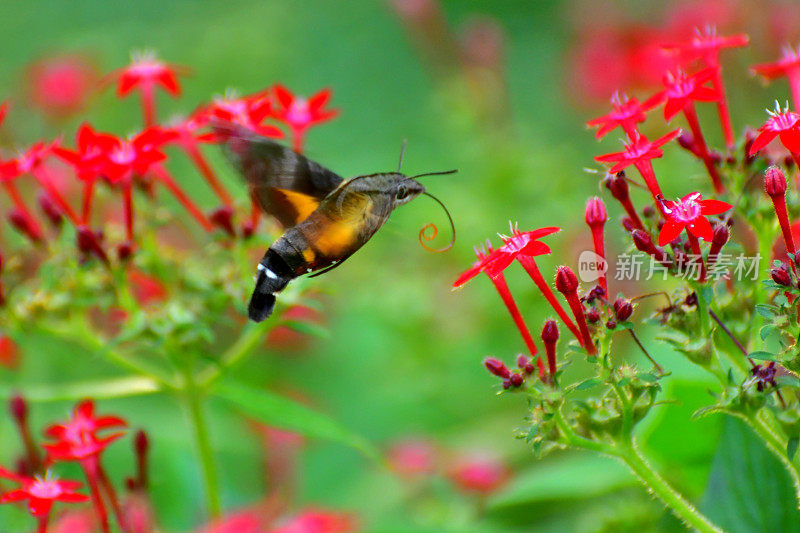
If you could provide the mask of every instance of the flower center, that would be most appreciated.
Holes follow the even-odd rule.
[[[121,165],[127,165],[132,164],[136,157],[136,153],[132,145],[127,142],[123,142],[121,146],[113,150],[110,156],[110,159],[113,163]]]
[[[690,198],[676,203],[671,214],[673,218],[683,222],[691,222],[701,216],[701,205],[697,202],[695,197]]]
[[[311,122],[312,119],[308,103],[304,98],[296,98],[290,106],[287,112],[287,122],[297,125],[306,125]]]
[[[44,499],[53,499],[59,496],[63,492],[57,481],[36,479],[36,481],[28,487],[28,491],[33,497]]]

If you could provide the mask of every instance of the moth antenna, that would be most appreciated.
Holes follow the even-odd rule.
[[[419,230],[419,241],[422,247],[429,251],[439,253],[444,252],[452,248],[456,240],[456,228],[452,217],[449,211],[443,203],[438,198],[427,192],[421,193],[430,197],[438,203],[442,207],[446,214],[450,223],[452,232],[451,242],[442,248],[431,248],[424,242],[434,240],[438,234],[438,227],[433,223],[427,223]],[[447,173],[452,173],[455,171],[451,171]]]
[[[397,171],[399,174],[402,166],[402,165],[404,154],[407,144],[407,139],[404,139],[402,143],[399,158],[398,167]]]
[[[442,175],[446,175],[453,174],[458,172],[458,169],[451,169],[453,170],[444,171],[430,172],[417,175],[411,177],[411,179],[416,179],[422,177],[429,176]]]

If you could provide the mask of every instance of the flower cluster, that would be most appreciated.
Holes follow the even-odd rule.
[[[551,252],[549,247],[535,240],[552,233],[551,228],[504,237],[502,247],[478,250],[478,262],[455,282],[456,287],[482,271],[493,281],[528,346],[529,354],[519,356],[515,370],[494,356],[483,360],[488,372],[501,379],[503,389],[525,394],[530,403],[529,426],[519,433],[540,454],[555,448],[570,447],[599,451],[620,458],[689,526],[702,531],[717,530],[706,517],[676,500],[674,488],[646,483],[651,470],[634,445],[633,427],[649,413],[670,370],[655,362],[636,333],[649,322],[660,328],[659,338],[720,381],[712,404],[698,411],[698,416],[718,411],[742,418],[772,447],[795,480],[800,478],[793,449],[800,412],[798,373],[800,366],[796,325],[800,319],[800,264],[796,244],[800,229],[794,204],[798,188],[786,176],[800,165],[800,113],[788,105],[769,111],[764,125],[735,134],[720,60],[724,51],[748,45],[747,35],[722,36],[710,27],[697,31],[689,41],[660,47],[673,56],[672,66],[661,74],[663,88],[646,99],[614,93],[610,112],[588,122],[600,139],[618,128],[624,133],[623,150],[594,157],[605,166],[601,184],[625,212],[619,223],[629,244],[675,280],[631,299],[621,292],[633,288],[609,277],[604,234],[609,217],[605,202],[598,197],[589,198],[584,214],[593,247],[580,255],[578,273],[589,286],[582,291],[578,277],[568,265],[556,268],[554,286],[568,304],[569,317],[539,272],[534,257]],[[539,380],[531,379],[537,351],[502,274],[514,259],[518,259],[574,339],[569,350],[558,353],[559,323],[547,319],[541,333],[547,360],[547,373],[539,357]],[[669,173],[668,161],[653,163],[678,144],[708,176],[708,191],[694,185],[672,201],[661,191],[686,186]],[[768,278],[735,278],[727,271],[718,276],[727,246],[771,264]],[[766,80],[787,76],[796,105],[800,105],[800,62],[794,49],[787,48],[780,61],[751,68]],[[612,349],[615,332],[626,331],[653,367],[649,370],[623,361]],[[724,148],[715,150],[707,141],[709,125],[700,121],[697,105],[714,105]],[[566,370],[575,353],[583,355],[591,367],[590,376],[572,376]],[[647,298],[662,298],[667,302],[644,321],[640,310]],[[688,131],[665,127],[680,116]],[[636,187],[650,193],[643,205],[638,205]],[[660,120],[647,114],[663,105]],[[648,132],[663,131],[654,141],[644,134]],[[641,180],[628,174],[632,166]]]
[[[17,463],[17,473],[0,467],[0,476],[18,483],[20,488],[3,493],[0,497],[0,503],[10,503],[27,500],[30,513],[39,520],[39,531],[46,531],[51,515],[51,510],[55,502],[78,503],[92,500],[97,522],[104,533],[110,531],[107,508],[111,507],[121,530],[127,530],[125,513],[116,491],[102,463],[102,455],[111,444],[124,436],[127,422],[118,416],[96,416],[94,401],[86,400],[77,404],[68,420],[49,426],[44,433],[52,441],[42,444],[44,456],[40,453],[38,444],[29,427],[27,403],[21,396],[14,396],[10,403],[11,414],[22,441],[24,453]],[[147,490],[146,466],[148,449],[147,438],[144,432],[139,431],[134,440],[134,448],[137,464],[137,472],[128,484],[132,492]],[[75,492],[82,486],[81,482],[61,480],[54,476],[51,469],[59,463],[75,461],[81,465],[91,496]],[[118,429],[109,434],[107,430]]]

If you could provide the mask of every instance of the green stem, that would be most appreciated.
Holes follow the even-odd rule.
[[[625,438],[630,438],[633,428],[633,417],[632,406],[624,391],[616,382],[612,381],[611,385],[619,399],[622,409],[622,433]]]
[[[221,510],[217,469],[210,440],[209,430],[203,409],[202,401],[204,396],[202,391],[198,389],[190,370],[186,375],[185,399],[199,457],[203,474],[207,507],[210,518],[216,518],[220,516]]]
[[[689,283],[697,297],[697,309],[701,327],[701,333],[704,338],[709,339],[711,328],[710,320],[711,320],[708,310],[708,302],[706,302],[702,289],[702,284],[691,282]]]
[[[723,531],[715,525],[664,479],[645,459],[637,449],[630,435],[626,435],[623,441],[613,445],[595,441],[576,435],[564,418],[559,408],[555,408],[554,413],[554,421],[561,432],[567,445],[574,447],[593,451],[613,456],[624,462],[648,489],[665,504],[670,511],[687,525],[703,533],[719,533]]]
[[[626,445],[620,445],[620,452],[617,456],[625,463],[650,491],[663,502],[672,513],[687,525],[700,532],[721,532],[722,530],[715,525],[693,505],[671,486],[645,459],[631,439]]]

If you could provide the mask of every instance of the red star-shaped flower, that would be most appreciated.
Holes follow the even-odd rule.
[[[763,126],[758,129],[759,133],[752,143],[749,150],[749,155],[751,156],[757,153],[773,140],[777,137],[786,149],[790,152],[794,154],[800,153],[800,114],[788,110],[788,107],[782,110],[776,101],[776,107],[774,111],[766,110],[770,116]]]
[[[668,201],[662,200],[662,211],[666,217],[666,221],[659,234],[659,245],[664,246],[676,239],[681,233],[685,229],[694,237],[710,241],[713,237],[713,228],[705,216],[717,215],[731,209],[732,205],[718,200],[710,199],[704,200],[699,192],[693,192],[676,201]]]
[[[121,437],[124,433],[120,432],[99,438],[98,433],[104,430],[117,427],[127,427],[125,419],[115,416],[105,416],[97,417],[94,413],[94,401],[86,400],[77,405],[73,412],[72,418],[65,423],[52,425],[45,431],[45,435],[56,440],[56,442],[44,445],[51,459],[65,461],[80,461],[98,455],[111,443]]]
[[[266,119],[272,116],[272,105],[268,95],[263,92],[239,98],[228,96],[216,98],[205,111],[209,118],[238,124],[264,136],[276,138],[283,138],[283,132],[275,126],[262,124]]]
[[[50,143],[46,143],[42,141],[36,143],[20,154],[17,157],[0,164],[0,180],[12,180],[24,174],[31,174],[53,153],[53,149],[59,145],[59,139]]]
[[[28,478],[16,474],[0,467],[0,477],[5,478],[20,484],[21,488],[9,491],[0,495],[0,503],[10,503],[28,500],[28,511],[35,517],[44,517],[48,515],[53,505],[57,501],[69,503],[76,503],[88,501],[90,497],[74,492],[83,485],[76,481],[60,480],[50,476],[49,472],[43,477]]]
[[[729,48],[743,47],[749,45],[749,37],[745,34],[737,34],[732,36],[726,37],[718,35],[714,27],[707,27],[703,31],[697,30],[692,38],[687,42],[675,45],[663,45],[664,50],[677,52],[681,59],[686,62],[696,59],[701,59],[705,60],[708,66],[716,66],[719,62],[719,54],[721,50]]]
[[[800,47],[795,51],[791,46],[786,46],[783,50],[781,58],[774,62],[755,65],[751,67],[752,71],[763,78],[767,81],[772,81],[780,77],[786,76],[790,77],[800,72]]]
[[[331,96],[331,89],[323,89],[307,99],[294,94],[282,85],[276,84],[273,88],[273,92],[276,103],[274,114],[276,118],[286,123],[296,135],[301,135],[312,126],[330,120],[338,115],[338,110],[324,109]]]
[[[605,115],[591,120],[587,122],[587,126],[592,128],[597,127],[596,138],[600,139],[617,127],[621,127],[629,136],[633,136],[637,124],[645,121],[646,117],[645,113],[651,109],[655,104],[651,105],[646,101],[643,105],[636,97],[628,98],[625,94],[615,93],[611,100],[612,107],[612,111]]]
[[[172,134],[175,142],[187,147],[203,143],[211,143],[216,142],[216,136],[211,132],[200,132],[204,127],[208,125],[210,118],[209,114],[201,109],[186,117],[176,121],[163,128]]]
[[[704,84],[712,80],[715,72],[710,68],[706,68],[692,75],[688,75],[683,70],[667,73],[662,80],[666,89],[658,93],[648,100],[645,105],[653,107],[664,101],[664,119],[669,121],[689,104],[694,101],[712,102],[719,100],[719,93],[713,88],[704,86]]]
[[[103,168],[103,175],[114,184],[130,179],[135,175],[144,175],[154,164],[166,159],[166,155],[161,150],[162,146],[175,138],[175,134],[156,126],[147,128],[129,139],[121,139],[110,136],[111,147],[107,150]]]
[[[177,80],[177,76],[189,73],[187,68],[161,62],[151,51],[139,54],[133,55],[131,64],[111,74],[112,78],[117,81],[117,96],[121,98],[126,96],[135,89],[151,92],[153,87],[159,86],[167,92],[174,96],[180,96],[181,88]]]
[[[648,162],[653,159],[663,157],[663,152],[660,147],[677,137],[681,132],[680,128],[669,133],[654,141],[650,141],[643,135],[637,135],[628,143],[624,145],[625,149],[621,152],[607,154],[594,157],[597,162],[612,162],[617,163],[609,169],[609,173],[617,173],[631,165],[635,165]]]
[[[458,288],[475,277],[482,272],[486,272],[490,277],[494,277],[503,270],[495,271],[491,268],[492,263],[498,256],[496,252],[487,241],[486,248],[482,247],[475,247],[474,251],[477,257],[477,261],[468,269],[459,276],[453,284],[453,288]]]
[[[76,150],[71,150],[58,146],[53,148],[53,153],[60,158],[74,167],[79,178],[84,181],[90,181],[98,177],[104,169],[106,155],[118,145],[113,136],[96,132],[87,122],[79,127],[76,137]]]
[[[545,227],[533,231],[521,232],[518,229],[514,228],[511,236],[500,236],[504,244],[495,251],[495,257],[490,268],[494,271],[500,271],[504,270],[519,256],[532,257],[549,254],[551,251],[550,247],[538,240],[543,237],[561,231],[561,227]]]

